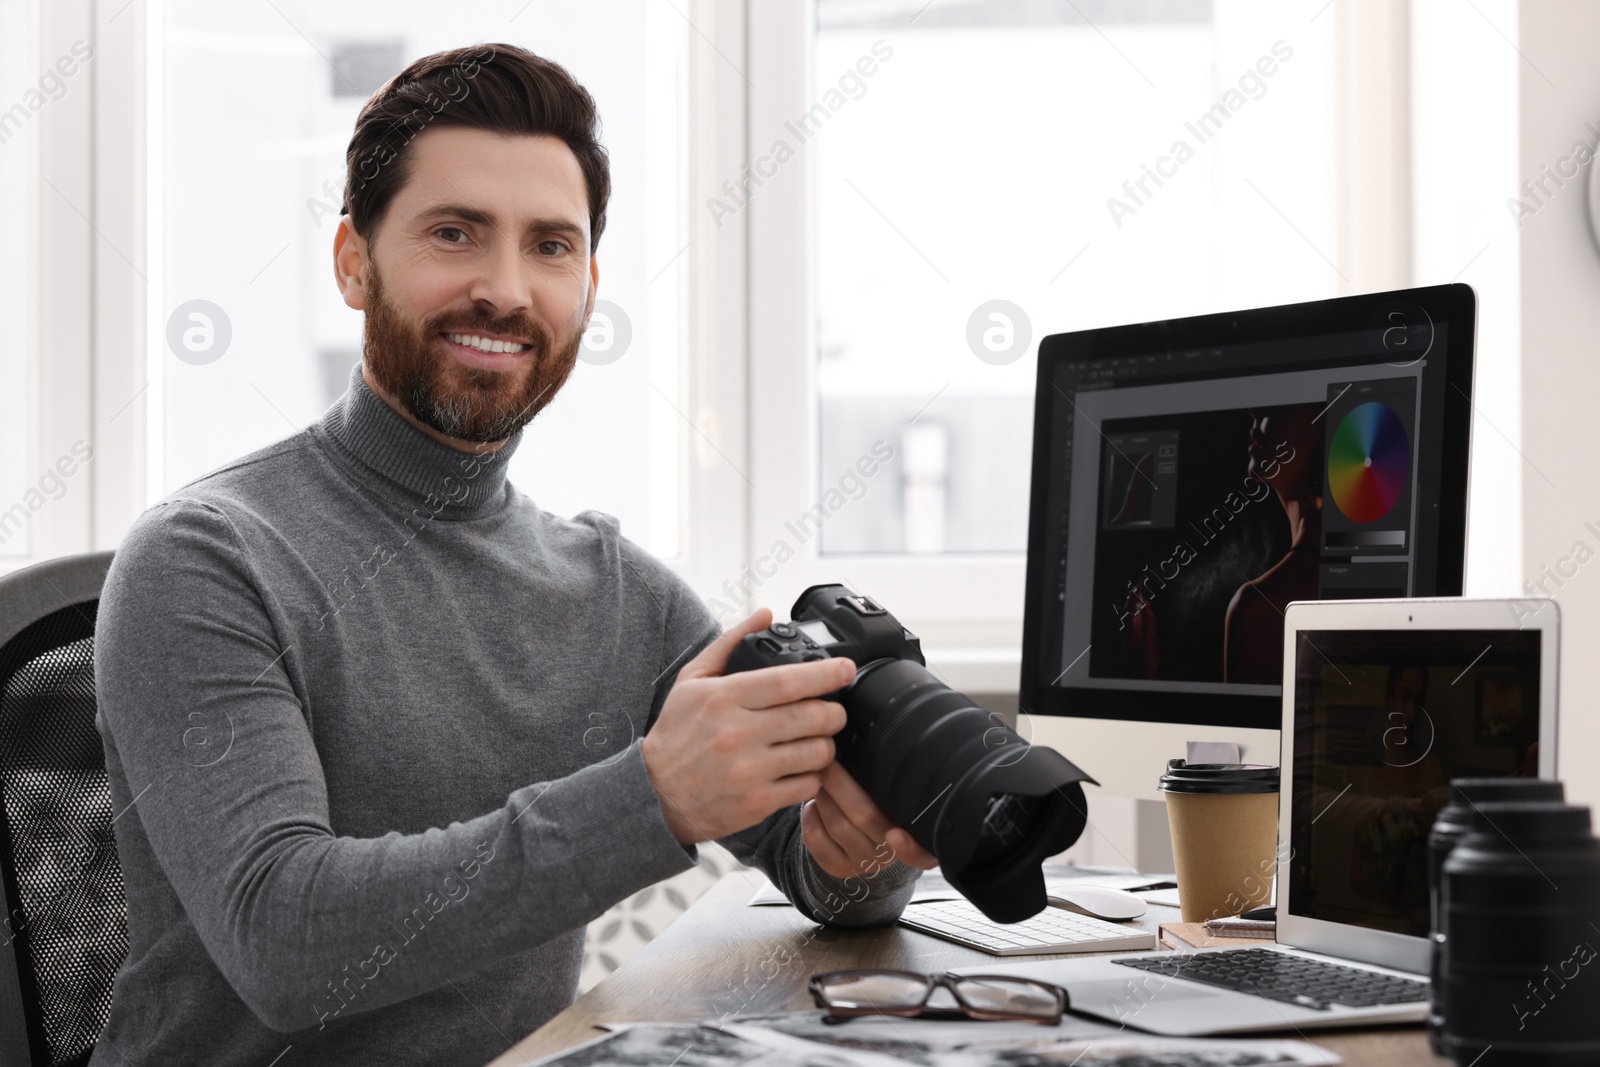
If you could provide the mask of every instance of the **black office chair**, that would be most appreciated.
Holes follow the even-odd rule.
[[[113,981],[128,951],[125,892],[112,827],[112,811],[102,741],[95,725],[96,693],[93,665],[94,628],[101,589],[113,553],[103,552],[49,561],[0,577],[0,1065],[85,1065],[109,1016]]]

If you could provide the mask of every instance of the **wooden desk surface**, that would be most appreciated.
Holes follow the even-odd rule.
[[[745,907],[762,880],[745,872],[732,872],[711,888],[697,903],[615,972],[538,1030],[493,1061],[488,1067],[516,1067],[599,1036],[595,1022],[694,1021],[736,1013],[814,1009],[805,985],[812,973],[858,967],[888,967],[934,972],[993,961],[998,958],[898,926],[866,931],[841,931],[818,927],[788,907]],[[1404,1067],[1449,1065],[1429,1052],[1421,1026],[1309,1032],[1312,1043],[1336,1051],[1353,1067]],[[1153,906],[1140,923],[1154,932],[1160,922],[1178,921],[1178,909]]]

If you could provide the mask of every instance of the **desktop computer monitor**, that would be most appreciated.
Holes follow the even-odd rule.
[[[1020,709],[1034,718],[1034,737],[1054,744],[1098,778],[1099,758],[1083,746],[1139,746],[1137,795],[1151,796],[1163,760],[1184,754],[1183,739],[1253,737],[1252,757],[1275,764],[1281,708],[1283,611],[1292,600],[1459,595],[1463,584],[1476,297],[1469,286],[1458,284],[1059,334],[1041,340],[1038,357]],[[1079,731],[1075,739],[1047,725],[1061,717],[1117,721],[1118,730]],[[1176,724],[1170,731],[1133,728],[1134,724]]]

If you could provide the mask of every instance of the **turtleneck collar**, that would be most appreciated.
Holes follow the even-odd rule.
[[[480,455],[459,451],[436,441],[409,423],[366,386],[360,362],[353,368],[348,390],[312,429],[332,444],[332,450],[355,477],[383,494],[403,497],[406,505],[422,507],[439,518],[460,519],[478,517],[503,507],[507,499],[506,468],[523,435],[520,430],[497,451]]]

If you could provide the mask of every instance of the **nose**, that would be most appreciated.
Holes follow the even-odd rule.
[[[521,250],[515,243],[500,239],[497,235],[489,250],[479,261],[479,269],[469,286],[468,295],[475,305],[486,308],[497,319],[531,311],[532,270]]]

